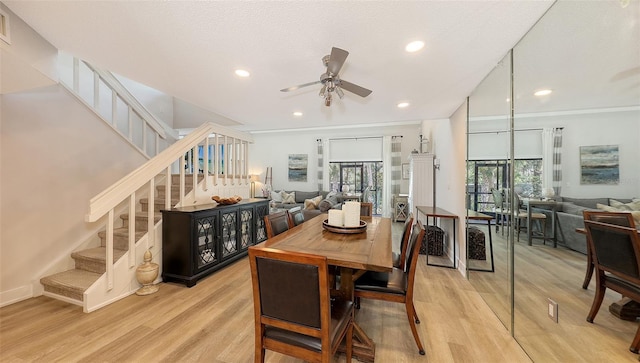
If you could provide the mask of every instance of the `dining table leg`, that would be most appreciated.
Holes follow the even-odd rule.
[[[354,319],[353,326],[353,344],[352,355],[358,360],[362,362],[374,362],[375,358],[375,344]],[[340,270],[340,288],[339,293],[345,298],[353,300],[354,298],[354,274],[359,275],[351,268],[342,267]],[[346,349],[343,344],[338,350],[345,353]]]

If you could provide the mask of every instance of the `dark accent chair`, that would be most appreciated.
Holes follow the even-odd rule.
[[[305,218],[301,207],[299,206],[295,207],[288,210],[290,216],[291,222],[294,226],[296,226],[304,222]]]
[[[360,204],[360,215],[362,216],[371,217],[373,214],[373,203],[365,202],[364,202]]]
[[[596,275],[596,290],[591,308],[586,320],[592,323],[600,308],[607,288],[611,289],[635,301],[640,303],[640,239],[637,229],[599,222],[584,220],[588,238],[587,241],[591,248]],[[629,349],[637,354],[640,346],[640,326],[639,326]]]
[[[605,223],[628,227],[635,228],[635,223],[631,213],[600,211],[590,211],[586,210],[582,212],[584,220],[590,220]],[[582,288],[587,289],[592,277],[594,269],[594,265],[592,259],[592,255],[589,247],[589,243],[587,243],[587,268],[585,277],[583,283]]]
[[[393,266],[402,270],[403,270],[406,263],[407,249],[409,239],[413,223],[414,216],[412,212],[410,212],[405,222],[399,248],[400,248],[400,252],[393,252],[392,255],[393,262]]]
[[[355,281],[354,294],[358,302],[358,307],[361,298],[403,303],[405,307],[411,330],[420,354],[424,356],[425,352],[419,337],[416,325],[420,323],[413,301],[415,275],[420,247],[425,234],[425,230],[419,220],[413,227],[409,242],[408,253],[409,251],[408,264],[404,269],[395,268],[390,272],[378,272],[368,271]]]
[[[341,342],[346,338],[346,361],[350,363],[352,352],[353,322],[353,301],[330,297],[327,268],[327,257],[252,246],[248,249],[252,280],[255,323],[255,362],[264,362],[265,349],[312,362],[329,362],[337,350]]]
[[[285,231],[286,231],[294,226],[289,215],[289,212],[287,210],[269,214],[264,216],[267,238],[271,238]]]

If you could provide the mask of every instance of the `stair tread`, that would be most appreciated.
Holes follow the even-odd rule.
[[[137,211],[139,212],[135,212],[135,216],[140,217],[146,217],[148,216],[148,212],[142,211]],[[154,212],[154,216],[158,217],[162,217],[162,213],[160,212]],[[125,218],[129,216],[129,213],[124,213],[119,217],[125,217]]]
[[[128,236],[128,231],[129,231],[128,227],[122,227],[118,228],[114,228],[113,232],[115,237],[116,236]],[[136,241],[145,234],[148,233],[145,231],[137,231],[135,232],[136,236]],[[106,231],[101,231],[97,233],[100,237],[104,237],[106,235]]]
[[[48,285],[71,290],[78,292],[84,292],[94,283],[100,278],[102,274],[76,269],[72,269],[44,277],[39,281],[44,285]]]
[[[91,248],[79,251],[72,252],[71,257],[75,259],[75,258],[95,261],[106,261],[106,247],[94,247],[96,248]],[[122,257],[122,256],[128,252],[126,250],[114,249],[113,254],[113,258],[115,262]]]

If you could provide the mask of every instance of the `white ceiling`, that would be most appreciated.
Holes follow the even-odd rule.
[[[553,1],[506,1],[146,1],[2,1],[13,11],[56,47],[100,66],[235,121],[237,129],[249,131],[384,123],[448,118],[491,70],[551,5]],[[320,59],[335,46],[347,50],[350,54],[340,74],[343,79],[373,90],[372,94],[364,99],[350,93],[327,109],[318,95],[320,84],[289,93],[279,92],[282,88],[318,80],[325,69]],[[427,43],[423,50],[411,54],[404,51],[406,43],[419,39]],[[239,79],[233,72],[237,67],[251,71],[251,78]],[[401,101],[411,102],[409,108],[399,109],[395,105]],[[297,119],[291,114],[299,110],[305,114]]]

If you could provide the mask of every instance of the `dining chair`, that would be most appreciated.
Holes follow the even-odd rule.
[[[271,238],[293,227],[294,226],[287,210],[282,211],[270,214],[264,216],[265,225],[267,236],[267,238]]]
[[[371,217],[373,214],[373,203],[367,202],[363,202],[361,203],[360,204],[360,215],[362,216],[366,216]]]
[[[628,227],[635,228],[635,224],[632,213],[602,211],[593,211],[585,210],[583,213],[583,219],[588,220]],[[583,289],[587,289],[592,277],[594,269],[594,265],[592,259],[592,255],[589,243],[587,241],[587,268],[582,287]]]
[[[502,191],[492,187],[492,194],[495,207],[496,223],[496,232],[500,231],[499,230],[500,226],[502,226],[502,235],[504,235],[505,227],[510,222],[511,214],[510,207],[503,197]],[[508,228],[506,228],[508,234]]]
[[[359,302],[361,298],[401,303],[405,304],[406,312],[414,339],[421,355],[425,354],[417,329],[416,324],[420,323],[413,301],[415,275],[421,243],[425,235],[425,231],[420,221],[417,221],[413,226],[411,236],[409,240],[409,247],[408,265],[403,269],[393,267],[392,272],[380,272],[368,271],[355,281],[354,286],[354,295],[357,300],[357,305],[359,308]]]
[[[399,248],[399,252],[392,252],[393,266],[402,270],[403,270],[406,263],[406,255],[408,243],[411,234],[411,230],[413,223],[414,216],[412,212],[410,212],[405,222]]]
[[[520,198],[518,194],[514,194],[516,201],[516,206],[518,206],[518,210],[516,218],[516,225],[517,241],[519,242],[520,233],[523,228],[528,228],[527,223],[528,214],[526,209],[520,209],[521,202]],[[546,234],[546,215],[542,213],[532,211],[530,215],[532,220],[530,225],[533,226],[534,222],[540,223],[541,227],[543,244],[545,244],[547,239]],[[535,237],[532,231],[532,239],[541,237]],[[522,226],[522,221],[525,221],[525,227]]]
[[[304,222],[305,220],[304,213],[303,215],[302,208],[298,206],[288,210],[291,221],[294,227]]]
[[[308,362],[329,362],[335,354],[342,341],[346,339],[346,361],[350,363],[352,354],[353,320],[354,312],[352,300],[331,297],[329,291],[327,257],[252,246],[248,250],[252,281],[255,328],[255,362],[264,362],[266,349],[301,359]]]
[[[607,288],[615,291],[635,301],[640,303],[640,235],[635,228],[621,226],[589,220],[584,220],[588,238],[587,241],[591,247],[596,276],[596,290],[591,308],[586,320],[592,324],[600,308]],[[640,324],[629,349],[634,353],[638,353],[640,345]]]

